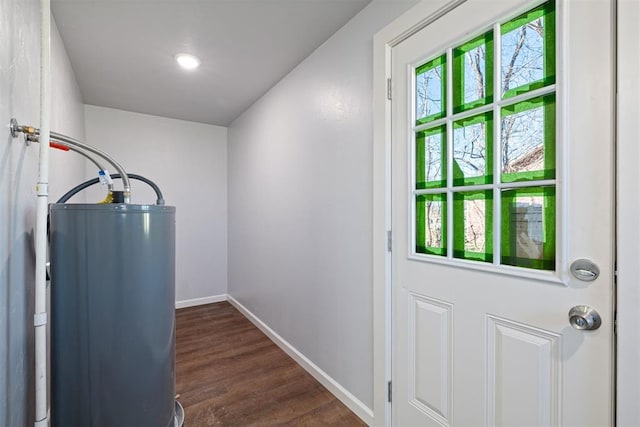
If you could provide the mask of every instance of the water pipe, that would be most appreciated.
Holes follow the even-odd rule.
[[[79,192],[99,182],[99,178],[93,178],[82,183],[70,190],[62,196],[60,198],[56,203],[65,203],[72,197]],[[152,181],[140,175],[129,173],[128,175],[130,179],[141,181],[145,183],[151,187],[154,191],[156,195],[156,205],[164,205],[165,201],[162,193],[159,187]],[[112,174],[109,176],[113,179],[120,178],[120,174]]]
[[[123,182],[124,203],[130,203],[131,189],[129,177],[122,166],[118,162],[105,152],[97,148],[91,146],[71,137],[54,132],[49,131],[49,138],[46,140],[52,140],[64,143],[70,148],[75,147],[99,156],[111,164],[119,173]],[[29,126],[19,125],[15,119],[11,119],[10,127],[12,136],[16,137],[19,132],[24,133],[27,141],[34,141],[38,142],[41,139],[42,133],[40,129]],[[45,147],[46,143],[40,147]],[[80,153],[82,151],[74,150]]]
[[[36,220],[35,299],[34,321],[35,347],[35,414],[34,427],[45,427],[49,426],[47,396],[47,322],[46,299],[47,231],[48,197],[49,162],[49,149],[48,144],[40,144],[39,151],[39,174],[36,189],[37,197]],[[51,19],[50,0],[41,0],[41,59],[40,82],[40,134],[44,141],[49,141],[50,135],[51,95],[51,50],[50,45]]]
[[[68,136],[51,131],[50,136],[51,139],[65,143],[71,146],[77,147],[97,155],[103,158],[115,168],[120,175],[123,182],[124,198],[124,203],[130,203],[131,187],[129,178],[123,167],[109,155],[105,152]],[[35,131],[37,135],[40,135],[40,131],[36,129]]]
[[[72,151],[77,153],[83,156],[90,161],[97,167],[99,171],[106,171],[104,165],[97,160],[88,153],[79,148],[56,142],[52,140],[49,144],[50,147],[64,151]],[[111,191],[113,190],[113,184],[111,181],[108,185],[108,190]]]

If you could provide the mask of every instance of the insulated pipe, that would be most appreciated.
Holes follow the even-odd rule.
[[[35,414],[34,427],[48,427],[47,388],[47,323],[46,300],[46,262],[48,198],[49,152],[48,144],[39,144],[39,174],[37,186],[36,231],[35,300],[34,320],[35,350]],[[40,82],[40,134],[44,141],[49,141],[50,135],[51,91],[50,24],[51,15],[50,0],[41,0],[41,59]]]

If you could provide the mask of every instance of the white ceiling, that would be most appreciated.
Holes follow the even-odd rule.
[[[372,0],[52,0],[52,11],[75,72],[85,103],[100,106],[216,125],[227,126],[239,115]],[[178,68],[173,56],[180,51],[195,54],[203,61],[201,67],[191,73]]]

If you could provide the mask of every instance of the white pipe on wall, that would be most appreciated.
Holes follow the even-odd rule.
[[[34,315],[35,343],[35,427],[43,427],[48,426],[47,384],[47,337],[46,284],[46,260],[48,199],[49,147],[50,132],[51,92],[50,88],[51,72],[50,27],[51,23],[50,10],[50,0],[41,0],[41,48],[40,99],[40,137],[45,143],[39,144],[39,174],[37,186],[36,248],[35,285],[35,311]]]

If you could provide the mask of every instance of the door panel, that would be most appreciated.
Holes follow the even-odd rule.
[[[411,403],[425,413],[430,413],[433,418],[445,421],[450,417],[452,382],[452,305],[441,301],[435,300],[414,294],[409,294],[409,325],[413,328],[410,332],[410,357],[412,362],[409,366],[409,389],[411,390],[409,398]]]
[[[491,80],[494,100],[465,98],[446,84],[458,78],[450,68],[458,52],[472,52],[483,44],[484,68],[492,60],[498,65],[501,43],[508,43],[502,24],[541,4],[523,1],[493,0],[468,0],[392,49],[393,98],[392,103],[392,269],[393,423],[398,426],[425,425],[560,425],[601,426],[613,424],[613,375],[613,73],[612,4],[596,0],[573,2],[562,0],[552,3],[556,38],[553,54],[555,81],[529,86],[532,96],[511,87],[502,88],[501,71],[483,72],[484,83],[465,83],[487,99]],[[552,133],[543,143],[530,142],[530,156],[518,157],[506,148],[501,128],[508,122],[517,127],[520,117],[530,117],[521,129],[525,131],[543,122]],[[576,330],[569,325],[568,312],[575,305],[594,306],[602,317],[602,327],[593,331]],[[601,275],[593,282],[583,282],[568,274],[571,261],[587,257],[599,266]],[[422,103],[415,101],[418,83],[437,95]],[[470,141],[468,150],[456,149],[456,137],[462,146],[479,128],[485,135]],[[434,151],[421,160],[415,149]],[[548,48],[544,48],[544,67],[551,61]],[[422,220],[427,230],[415,225]]]
[[[488,405],[487,425],[556,425],[558,419],[560,340],[560,335],[526,325],[487,315],[487,361]],[[523,369],[524,365],[529,369]]]

